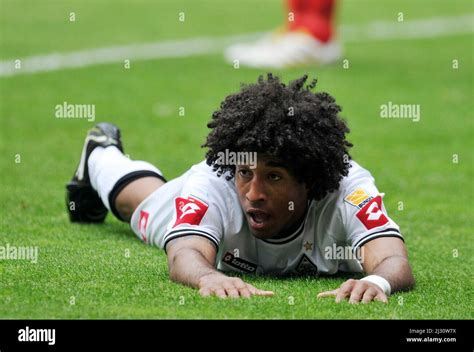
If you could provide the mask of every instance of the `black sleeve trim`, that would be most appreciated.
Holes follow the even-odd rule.
[[[354,251],[371,241],[378,238],[385,237],[395,237],[400,238],[404,243],[404,239],[403,236],[398,232],[389,231],[382,233],[375,235],[377,236],[371,236],[375,234],[372,234],[361,239],[354,247]]]
[[[166,253],[166,246],[171,240],[182,237],[196,235],[194,236],[199,236],[204,237],[211,241],[215,246],[217,251],[219,248],[219,240],[214,236],[204,231],[199,230],[195,229],[179,229],[181,230],[176,230],[169,233],[165,235],[165,239],[163,247]]]
[[[355,248],[359,247],[360,243],[361,242],[365,240],[365,239],[369,237],[377,234],[380,233],[380,234],[385,233],[394,233],[401,235],[399,230],[393,227],[389,227],[388,229],[372,232],[358,240],[354,246],[354,248]]]
[[[395,228],[388,228],[386,229],[370,233],[365,236],[357,241],[355,245],[353,247],[355,248],[359,246],[360,242],[365,241],[363,240],[367,238],[370,236],[381,233],[396,232],[394,233],[400,234],[399,230]]]

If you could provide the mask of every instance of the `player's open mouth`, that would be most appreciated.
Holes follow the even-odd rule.
[[[269,220],[271,216],[267,213],[263,211],[255,209],[251,209],[247,211],[247,213],[249,220],[250,226],[255,229],[261,229],[265,227],[268,223]]]

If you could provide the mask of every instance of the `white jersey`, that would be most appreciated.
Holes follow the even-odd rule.
[[[205,237],[215,244],[218,250],[216,265],[221,271],[237,271],[247,273],[278,275],[299,274],[333,274],[339,271],[362,272],[363,251],[359,250],[362,245],[373,239],[381,237],[398,237],[403,239],[398,226],[387,214],[382,201],[383,194],[379,193],[369,172],[353,161],[348,175],[342,179],[338,190],[329,194],[322,200],[309,202],[304,220],[296,231],[285,238],[261,240],[253,236],[241,207],[233,179],[227,180],[225,174],[220,177],[203,161],[193,167],[182,176],[167,183],[155,192],[140,205],[133,215],[131,223],[134,230],[143,240],[164,248],[169,241],[182,236],[195,235]]]

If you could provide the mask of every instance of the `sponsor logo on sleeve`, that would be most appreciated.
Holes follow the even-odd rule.
[[[368,194],[364,189],[360,188],[356,188],[355,190],[344,198],[344,201],[359,209],[363,208],[365,205],[373,199],[373,197]]]
[[[362,207],[356,215],[357,217],[364,225],[368,230],[378,227],[382,226],[388,223],[388,219],[382,211],[382,200],[381,196],[374,197],[369,203],[366,203],[364,207]]]
[[[147,242],[146,231],[146,230],[148,223],[149,213],[145,211],[140,211],[139,221],[138,224],[138,228],[144,242]]]
[[[176,221],[172,228],[182,224],[195,225],[199,225],[208,208],[208,205],[202,201],[192,196],[188,196],[187,198],[178,197],[175,199],[176,213]]]

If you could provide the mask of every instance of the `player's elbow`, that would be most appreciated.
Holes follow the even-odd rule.
[[[169,267],[168,274],[169,278],[172,282],[179,283],[183,284],[182,273],[176,265],[169,265]]]
[[[179,283],[180,283],[179,280],[179,276],[176,271],[171,268],[169,270],[169,278],[172,282]]]
[[[409,268],[409,272],[407,276],[406,289],[408,291],[412,290],[415,288],[416,282],[415,278],[411,269],[412,268]]]
[[[191,264],[193,261],[189,254],[189,248],[178,248],[168,252],[168,271],[170,280],[177,283],[186,283],[185,277],[187,276],[186,272],[190,262]]]
[[[407,259],[405,262],[405,267],[403,271],[403,279],[399,289],[401,291],[409,291],[414,289],[416,284],[416,281],[409,263]]]
[[[168,253],[167,257],[168,265],[168,269],[169,279],[174,282],[179,282],[179,273],[177,259],[176,253]]]

